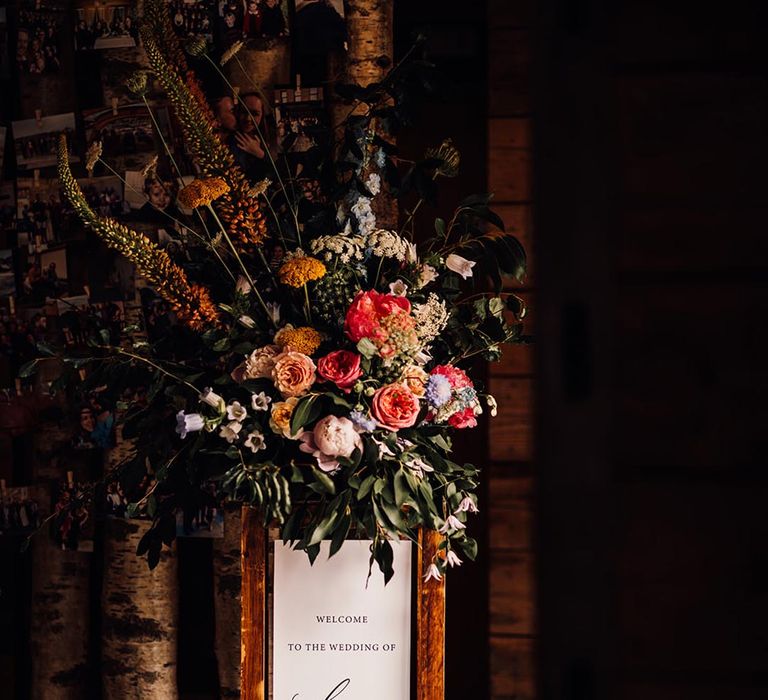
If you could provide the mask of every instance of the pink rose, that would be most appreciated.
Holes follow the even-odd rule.
[[[453,427],[459,429],[466,428],[473,428],[477,426],[477,422],[474,410],[468,407],[451,415],[447,422]]]
[[[337,350],[326,355],[318,361],[318,374],[323,378],[336,384],[338,388],[348,393],[357,380],[362,374],[360,354],[345,350]]]
[[[274,360],[274,366],[272,370],[272,379],[276,387],[284,397],[294,397],[304,395],[316,380],[316,366],[309,356],[296,352],[290,351],[281,353]]]
[[[415,425],[420,409],[418,398],[404,384],[390,384],[377,390],[372,398],[371,414],[381,427],[394,431]]]

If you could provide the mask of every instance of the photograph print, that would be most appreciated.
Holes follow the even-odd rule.
[[[16,295],[16,279],[14,263],[14,253],[12,248],[0,249],[0,299]]]
[[[218,33],[217,42],[223,50],[239,41],[250,43],[265,43],[290,36],[288,0],[218,0]]]
[[[29,240],[35,241],[39,237],[43,243],[52,243],[60,240],[58,227],[61,225],[63,208],[61,194],[58,179],[48,178],[36,178],[25,177],[17,179],[17,229],[19,233],[26,234]]]
[[[136,2],[128,2],[124,0],[102,0],[98,3],[87,0],[78,0],[74,3],[75,45],[77,51],[103,50],[135,47],[139,45],[139,18]]]
[[[20,75],[44,75],[57,74],[61,67],[61,38],[64,32],[65,19],[64,4],[51,2],[47,0],[24,0],[19,3],[16,36],[16,67]]]
[[[12,129],[17,168],[29,170],[42,168],[56,165],[59,137],[63,132],[67,137],[70,161],[79,162],[79,157],[74,148],[75,122],[75,116],[73,112],[51,116],[45,116],[38,119],[26,119],[12,122]]]
[[[188,38],[196,36],[203,36],[209,43],[213,41],[217,8],[217,0],[168,0],[168,10],[170,14],[172,24],[177,35],[182,38]]]

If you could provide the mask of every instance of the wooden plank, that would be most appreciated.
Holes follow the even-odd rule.
[[[490,579],[490,630],[492,634],[532,635],[536,632],[535,615],[534,554],[529,552],[491,551],[491,556]]]
[[[503,352],[500,362],[489,363],[489,374],[494,377],[513,376],[528,376],[534,372],[534,349],[532,344],[516,344],[510,343],[503,346]],[[535,314],[534,309],[535,297],[532,293],[515,291],[516,295],[523,299],[527,310],[523,322],[524,331],[526,335],[535,334]],[[514,317],[509,311],[507,317],[508,323],[514,323]]]
[[[527,272],[524,283],[527,288],[534,285],[534,246],[532,212],[531,204],[509,204],[492,202],[491,207],[500,217],[505,225],[505,230],[515,236],[525,249],[527,258]],[[511,281],[511,287],[517,287],[521,286],[515,281]]]
[[[491,700],[532,700],[536,697],[535,678],[535,651],[534,640],[529,637],[508,637],[490,636],[491,690]]]
[[[530,113],[530,33],[526,30],[493,26],[488,33],[489,49],[488,79],[489,87],[489,115],[494,116],[508,116]]]
[[[489,420],[489,456],[492,461],[531,461],[533,457],[533,393],[532,378],[491,377],[489,381],[489,391],[497,400],[499,407],[498,416]]]
[[[532,0],[516,0],[513,3],[508,0],[488,0],[488,21],[489,25],[495,28],[502,27],[526,27],[530,25],[532,21],[534,12]]]
[[[488,134],[489,138],[488,151],[488,185],[497,202],[525,202],[530,200],[530,120],[518,118],[489,118]]]
[[[532,477],[510,477],[504,473],[504,465],[494,465],[491,469],[488,491],[489,529],[489,545],[492,550],[506,549],[523,552],[532,550],[533,501],[533,490],[534,482]]]
[[[424,581],[424,572],[437,552],[442,537],[437,531],[420,529],[419,534],[419,545],[417,559],[417,634],[416,638],[417,650],[417,677],[416,700],[445,700],[445,579]]]
[[[243,505],[242,514],[241,562],[242,573],[241,588],[242,613],[241,618],[241,700],[265,700],[266,696],[265,680],[267,673],[265,638],[266,640],[267,534],[260,520],[258,510]]]

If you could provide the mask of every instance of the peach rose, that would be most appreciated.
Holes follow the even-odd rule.
[[[412,365],[405,369],[402,376],[403,383],[410,389],[412,393],[418,397],[424,396],[426,384],[429,376],[420,366]]]
[[[316,366],[310,357],[299,352],[289,351],[282,353],[275,358],[271,376],[276,387],[284,397],[297,397],[305,394],[316,380]]]
[[[269,424],[273,432],[286,438],[292,439],[297,437],[291,434],[290,427],[291,418],[294,410],[299,401],[298,397],[289,397],[286,401],[280,402],[276,402],[273,406]]]
[[[384,386],[376,391],[372,399],[371,414],[381,427],[394,431],[399,429],[414,426],[420,410],[419,400],[406,385],[397,383]]]
[[[275,359],[282,351],[280,347],[276,345],[267,345],[256,349],[246,358],[242,375],[244,379],[272,378],[272,373],[274,366]]]

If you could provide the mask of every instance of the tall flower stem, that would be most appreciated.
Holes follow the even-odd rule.
[[[219,227],[223,237],[227,242],[245,277],[249,283],[268,319],[274,325],[268,308],[245,265],[236,248],[232,242],[224,226],[211,204],[206,204],[207,208],[210,212]]]
[[[303,285],[303,288],[305,300],[305,314],[307,322],[310,324],[312,323],[311,313],[311,309],[308,291],[306,281]]]
[[[241,102],[242,105],[249,117],[256,130],[257,134],[263,145],[265,153],[267,156],[288,204],[295,222],[299,246],[301,243],[297,213],[291,204],[288,195],[287,189],[283,181],[265,138],[254,116],[250,111],[245,103]],[[211,64],[230,90],[235,94],[236,92],[234,87],[215,61],[213,61],[207,53],[203,54],[207,61]],[[238,60],[238,64],[242,66]]]

